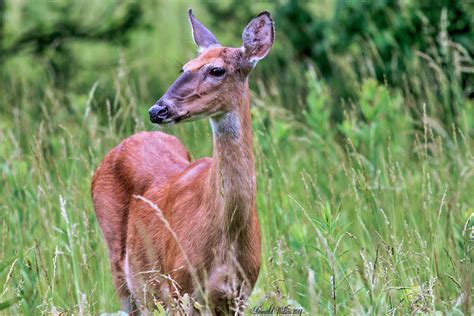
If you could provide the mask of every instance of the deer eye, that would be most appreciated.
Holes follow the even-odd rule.
[[[215,67],[211,69],[209,73],[212,76],[219,77],[224,75],[225,73],[225,69],[220,67]]]

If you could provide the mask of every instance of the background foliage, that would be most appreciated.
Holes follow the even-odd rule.
[[[197,2],[146,0],[138,1],[52,1],[0,0],[0,173],[0,312],[32,314],[65,312],[83,314],[118,311],[105,247],[92,210],[89,190],[91,175],[107,151],[134,132],[153,129],[146,112],[176,77],[181,65],[196,54],[185,15],[191,5],[197,17],[210,27],[223,44],[237,47],[243,27],[260,9],[273,12],[278,37],[270,56],[259,64],[251,79],[253,116],[258,188],[257,201],[263,236],[263,268],[249,305],[271,304],[301,306],[310,314],[441,312],[452,314],[472,314],[472,226],[474,206],[474,62],[474,4],[470,1],[362,1],[348,0],[255,2],[247,0]],[[165,132],[177,134],[195,158],[211,154],[211,133],[206,121],[172,127]]]

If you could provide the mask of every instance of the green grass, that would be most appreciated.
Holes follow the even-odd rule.
[[[459,313],[469,307],[472,285],[472,222],[474,182],[473,140],[462,126],[453,130],[452,136],[425,116],[423,122],[408,122],[404,129],[385,135],[382,129],[376,129],[367,140],[356,135],[346,141],[338,141],[334,126],[318,132],[297,121],[280,107],[271,105],[275,95],[257,91],[252,94],[258,187],[257,201],[263,236],[263,263],[260,277],[250,304],[293,304],[313,313],[364,313],[381,314],[390,312],[435,311]],[[13,303],[5,312],[31,314],[55,311],[94,313],[119,310],[111,280],[106,249],[92,210],[89,189],[92,174],[105,153],[133,131],[153,128],[145,119],[146,105],[137,103],[132,87],[117,88],[133,91],[116,101],[121,105],[119,111],[102,124],[98,113],[89,106],[94,97],[94,90],[81,98],[74,113],[70,113],[57,101],[53,90],[35,103],[43,110],[35,118],[11,105],[13,115],[2,118],[0,130],[2,159],[0,272],[1,308]],[[190,149],[195,158],[211,152],[211,134],[206,122],[176,126],[166,131],[176,133]],[[385,102],[399,98],[378,87],[388,98]],[[472,103],[466,103],[466,119],[472,114]],[[397,111],[398,122],[409,117],[401,111]],[[386,117],[378,116],[387,129],[391,128]],[[316,93],[307,102],[314,102],[323,96]],[[17,100],[17,104],[30,104],[29,98]],[[370,124],[359,122],[359,132]],[[321,113],[306,112],[308,119]]]
[[[474,189],[474,103],[465,96],[458,106],[456,125],[444,126],[439,119],[440,105],[431,89],[435,80],[426,72],[415,80],[428,98],[413,99],[370,78],[355,83],[359,92],[354,100],[339,102],[345,110],[340,121],[332,119],[330,87],[309,67],[306,73],[297,73],[307,96],[297,97],[291,106],[282,102],[284,86],[278,86],[272,78],[281,75],[276,71],[264,80],[258,72],[252,76],[252,110],[258,186],[257,203],[262,233],[262,267],[249,305],[301,306],[310,314],[402,314],[418,312],[459,315],[472,313]],[[177,74],[177,60],[183,62],[194,53],[188,40],[154,32],[161,39],[150,44],[151,35],[136,34],[128,50],[95,47],[97,54],[82,54],[80,64],[85,66],[66,91],[54,86],[47,73],[48,59],[39,61],[27,54],[19,54],[5,63],[0,111],[0,313],[30,315],[43,313],[94,314],[119,311],[119,306],[112,283],[106,247],[93,212],[90,194],[90,183],[94,171],[106,153],[126,137],[138,131],[156,129],[148,122],[147,109]],[[206,121],[177,125],[164,131],[178,135],[195,159],[212,153],[212,135]],[[157,25],[168,25],[176,36],[189,31],[172,19],[185,6],[166,3],[163,10],[157,12]],[[79,43],[77,50],[87,51],[93,44]],[[454,83],[448,81],[439,88],[448,91]],[[140,54],[148,48],[160,54]],[[150,89],[157,80],[161,83],[156,91]]]

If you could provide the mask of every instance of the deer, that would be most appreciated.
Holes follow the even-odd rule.
[[[155,308],[157,302],[170,309],[176,297],[187,296],[197,303],[190,307],[189,314],[198,314],[206,311],[218,315],[243,312],[236,302],[246,302],[258,278],[261,258],[261,235],[256,206],[256,181],[250,103],[249,76],[259,60],[267,56],[273,45],[275,34],[273,21],[269,11],[263,11],[251,20],[242,33],[242,47],[224,47],[204,25],[198,21],[189,8],[188,16],[194,42],[198,48],[198,56],[185,64],[176,80],[165,93],[148,111],[152,123],[162,126],[208,118],[212,129],[213,145],[213,156],[192,161],[184,145],[175,137],[160,131],[140,132],[125,139],[107,154],[94,173],[91,189],[94,210],[108,249],[113,281],[123,312],[138,313]]]

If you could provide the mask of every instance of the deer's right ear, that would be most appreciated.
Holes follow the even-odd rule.
[[[260,60],[264,58],[270,51],[274,40],[275,34],[273,22],[270,13],[267,11],[263,11],[249,22],[249,23],[244,30],[242,35],[244,56],[248,59],[248,61],[254,65]]]
[[[195,18],[192,12],[192,9],[189,9],[188,15],[190,24],[192,29],[193,40],[198,47],[199,52],[201,52],[208,48],[212,46],[220,46],[220,45],[215,36],[201,23]]]

